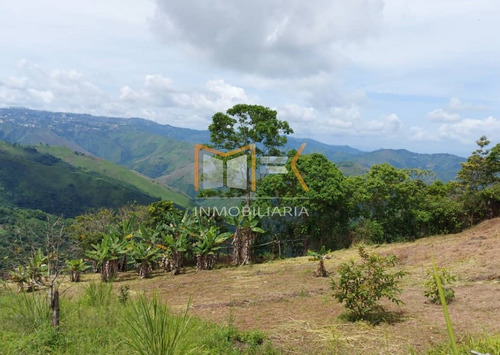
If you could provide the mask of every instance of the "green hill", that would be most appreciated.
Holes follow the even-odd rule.
[[[128,169],[100,158],[73,151],[68,148],[59,146],[51,146],[42,145],[35,147],[41,152],[50,154],[64,161],[74,167],[82,169],[83,171],[101,174],[138,188],[149,195],[172,201],[177,204],[184,207],[189,206],[191,202],[189,197],[178,191],[173,190],[158,182],[133,170]]]
[[[25,147],[11,144],[0,141],[0,205],[8,207],[15,207],[41,210],[49,213],[71,217],[82,213],[86,210],[99,207],[119,207],[131,202],[136,202],[140,204],[148,204],[159,199],[160,196],[153,196],[126,182],[95,172],[88,172],[73,166],[52,155],[40,152],[35,147]]]

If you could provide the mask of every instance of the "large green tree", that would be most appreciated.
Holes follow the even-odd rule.
[[[283,155],[279,148],[286,144],[288,135],[293,132],[288,123],[277,118],[277,111],[258,105],[238,104],[224,112],[219,112],[213,115],[209,128],[212,145],[217,149],[234,150],[255,143],[255,153],[258,158],[264,155],[275,156]],[[233,263],[238,265],[247,263],[251,261],[251,247],[255,238],[255,234],[250,227],[241,224],[236,227],[235,238],[233,242],[234,251],[233,256]],[[246,207],[251,206],[251,179],[247,170],[246,189],[242,190],[229,189],[229,196],[246,194]],[[250,156],[247,161],[250,162]]]
[[[345,237],[348,223],[348,212],[344,177],[339,169],[323,155],[317,153],[301,156],[296,165],[298,170],[307,184],[308,190],[305,190],[290,167],[291,158],[295,153],[290,151],[290,157],[287,166],[287,173],[267,176],[260,182],[257,193],[259,197],[266,197],[260,201],[263,207],[282,208],[276,224],[289,224],[295,239],[302,239],[302,245],[304,254],[310,247],[318,249],[323,245],[333,249],[347,246],[349,242]],[[272,230],[278,230],[278,226]]]
[[[478,147],[467,160],[466,162],[462,163],[462,167],[457,176],[464,190],[463,199],[465,207],[469,217],[470,224],[474,224],[486,218],[491,218],[499,215],[500,209],[500,188],[499,184],[500,180],[499,176],[500,170],[500,143],[491,149],[486,148],[492,143],[483,135],[477,142]]]

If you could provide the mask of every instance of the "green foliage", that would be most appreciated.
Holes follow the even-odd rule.
[[[82,298],[82,302],[93,307],[97,307],[109,305],[112,299],[112,293],[113,287],[112,283],[96,282],[91,282],[84,288],[84,294]]]
[[[378,221],[364,218],[360,218],[351,225],[350,230],[350,234],[351,240],[353,244],[359,243],[372,244],[377,244],[383,242],[384,238],[384,231],[382,227]]]
[[[320,249],[319,251],[308,250],[307,253],[307,255],[311,257],[310,260],[318,261],[324,259],[325,256],[330,253],[330,250],[327,250],[325,246],[323,245]]]
[[[424,289],[423,295],[429,299],[433,303],[440,303],[440,298],[437,280],[436,280],[433,269],[428,269],[430,270],[426,270],[426,274],[427,280],[423,283]],[[455,296],[455,291],[448,285],[456,280],[456,276],[449,273],[449,271],[443,268],[437,268],[437,276],[438,276],[443,289],[443,293],[447,304],[454,300]]]
[[[127,323],[131,330],[131,334],[125,338],[125,342],[135,353],[145,355],[152,354],[165,355],[176,354],[183,355],[197,352],[197,346],[191,342],[190,336],[190,332],[195,331],[191,325],[191,318],[187,313],[187,307],[181,316],[175,316],[168,310],[167,306],[160,303],[155,296],[152,300],[148,300],[142,295],[136,302],[132,303],[131,310],[127,319]]]
[[[286,136],[294,132],[289,126],[288,122],[277,119],[277,112],[266,107],[255,105],[238,104],[226,111],[226,113],[219,112],[213,115],[212,122],[209,127],[211,141],[216,147],[229,150],[233,150],[249,144],[256,144],[261,143],[268,155],[276,155],[280,153],[278,149],[288,141]],[[256,147],[257,153],[260,154],[260,148]]]
[[[458,350],[457,354],[462,355],[467,355],[471,354],[471,349],[481,354],[500,354],[500,334],[496,334],[492,335],[483,334],[474,336],[468,335],[463,338],[458,345],[457,350]],[[453,349],[451,343],[448,343],[435,346],[431,349],[425,352],[428,355],[435,355],[448,354],[453,353]]]
[[[50,324],[50,309],[46,294],[33,292],[29,293],[22,292],[16,297],[14,297],[14,304],[11,306],[13,311],[12,316],[16,324],[20,325],[23,330],[28,331],[32,331]]]
[[[390,272],[388,269],[396,265],[398,261],[394,255],[383,257],[373,254],[368,254],[363,247],[359,247],[359,254],[361,258],[361,263],[356,263],[352,260],[341,265],[338,271],[340,277],[338,281],[332,280],[331,287],[334,291],[334,296],[339,302],[344,304],[352,319],[369,319],[375,311],[381,308],[377,303],[382,296],[399,305],[403,302],[397,297],[401,292],[399,285],[400,279],[405,275],[405,271],[400,271]]]
[[[135,201],[146,204],[158,199],[149,195],[135,187],[104,175],[86,172],[49,155],[38,152],[36,148],[27,148],[16,147],[0,141],[0,183],[3,187],[0,191],[0,201],[4,206],[37,209],[53,214],[72,217],[82,213],[89,209],[106,206],[111,207],[119,207],[129,202]]]
[[[314,153],[301,156],[296,165],[303,178],[306,182],[309,190],[305,192],[290,166],[291,157],[287,164],[287,174],[271,175],[266,177],[259,182],[257,196],[267,198],[259,201],[263,208],[269,207],[273,208],[280,205],[299,209],[304,208],[308,211],[297,218],[291,219],[276,217],[276,225],[288,224],[289,228],[295,239],[301,238],[312,243],[317,247],[324,245],[332,249],[337,249],[349,246],[349,240],[345,239],[348,223],[347,193],[344,182],[344,177],[338,168],[321,154]],[[295,152],[290,152],[290,156],[294,156]]]
[[[64,161],[74,167],[85,171],[99,174],[121,181],[126,185],[133,186],[139,189],[145,194],[167,200],[170,200],[181,206],[187,207],[190,203],[189,197],[164,185],[150,179],[143,175],[139,174],[135,171],[105,160],[81,153],[77,152],[72,152],[69,148],[62,146],[37,146],[37,150],[50,154]]]
[[[500,143],[495,146],[491,150],[486,148],[491,142],[483,135],[477,142],[478,147],[467,160],[468,161],[462,164],[462,168],[458,173],[458,178],[464,190],[463,197],[465,208],[469,216],[470,224],[474,224],[487,218],[492,218],[500,215],[500,198],[498,194],[500,182]]]

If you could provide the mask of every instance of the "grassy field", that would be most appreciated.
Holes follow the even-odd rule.
[[[158,271],[149,280],[138,280],[133,272],[121,274],[113,286],[116,294],[122,286],[129,286],[132,299],[140,294],[155,295],[179,312],[190,302],[189,313],[211,324],[234,325],[241,331],[257,331],[266,333],[274,348],[288,354],[405,354],[446,353],[447,333],[441,306],[430,303],[422,294],[426,270],[431,267],[433,257],[438,266],[444,267],[457,276],[457,281],[453,286],[457,299],[448,305],[456,336],[461,343],[463,354],[469,354],[471,349],[498,355],[500,350],[500,219],[493,219],[459,234],[426,238],[414,242],[368,247],[368,251],[384,255],[396,254],[401,262],[400,267],[408,273],[403,280],[402,306],[384,303],[386,321],[375,325],[362,321],[352,323],[343,318],[344,308],[331,296],[330,279],[337,277],[336,270],[341,263],[358,256],[355,248],[333,252],[325,262],[330,278],[318,278],[311,276],[317,264],[304,257],[276,261],[237,268],[222,267],[215,270],[197,272],[188,266],[180,276],[170,276]],[[84,288],[98,276],[87,274],[81,284],[63,284],[66,298],[81,298]],[[481,344],[479,340],[486,335],[492,336]],[[265,353],[261,347],[254,353]]]

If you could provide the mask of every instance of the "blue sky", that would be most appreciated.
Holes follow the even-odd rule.
[[[244,1],[200,0],[117,0],[79,2],[52,0],[42,1],[0,1],[0,107],[19,106],[48,110],[76,112],[125,117],[140,117],[184,127],[206,129],[213,114],[239,103],[261,104],[278,110],[280,118],[289,121],[297,137],[311,137],[330,144],[347,144],[361,149],[400,148],[429,153],[445,152],[467,156],[475,147],[475,141],[484,134],[497,144],[500,139],[500,2],[493,0],[426,0],[414,1],[392,0],[264,0]]]

